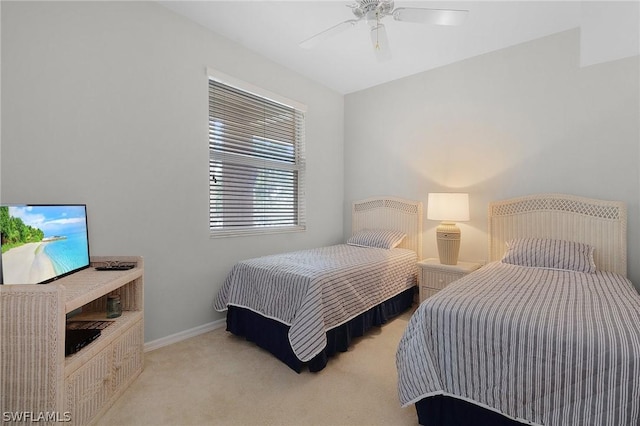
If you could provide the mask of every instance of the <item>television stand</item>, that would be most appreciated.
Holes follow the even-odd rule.
[[[106,411],[143,370],[144,323],[143,296],[144,265],[142,257],[91,257],[91,267],[66,276],[48,284],[0,285],[0,405],[2,413],[28,413],[35,418],[39,415],[53,415],[60,419],[69,420],[69,424],[83,425],[91,422]],[[66,315],[81,309],[81,313],[72,317],[69,321],[91,321],[106,320],[106,296],[119,294],[123,312],[91,343],[65,358]],[[96,271],[94,268],[115,261],[136,264],[132,269],[107,272]]]

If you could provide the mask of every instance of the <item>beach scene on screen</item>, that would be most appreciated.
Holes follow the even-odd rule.
[[[37,284],[89,265],[89,257],[85,207],[80,205],[70,206],[0,206],[0,230],[2,234],[2,271],[4,284]]]

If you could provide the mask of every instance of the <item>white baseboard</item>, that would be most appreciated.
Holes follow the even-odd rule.
[[[144,352],[148,352],[166,346],[170,345],[195,336],[220,328],[226,326],[226,319],[223,318],[219,320],[173,334],[153,341],[147,342],[144,345]]]

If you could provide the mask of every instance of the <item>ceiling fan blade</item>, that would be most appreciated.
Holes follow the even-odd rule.
[[[396,8],[392,13],[394,18],[396,21],[420,23],[439,25],[460,25],[465,19],[469,10],[436,9],[418,8]]]
[[[342,22],[319,33],[308,38],[299,43],[299,46],[306,49],[309,49],[315,46],[321,42],[338,34],[356,25],[359,20],[355,19]]]
[[[381,62],[391,60],[391,53],[385,28],[383,24],[378,24],[371,28],[370,34],[373,47],[377,60]]]

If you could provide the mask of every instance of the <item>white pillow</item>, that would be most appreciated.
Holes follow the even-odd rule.
[[[366,229],[356,233],[347,240],[348,245],[363,247],[369,247],[391,249],[399,245],[405,237],[407,235],[400,231],[377,229]]]
[[[501,262],[515,265],[526,266],[591,273],[596,272],[596,266],[593,257],[594,248],[586,244],[562,240],[531,238],[524,238],[510,241],[507,245],[508,248]]]

